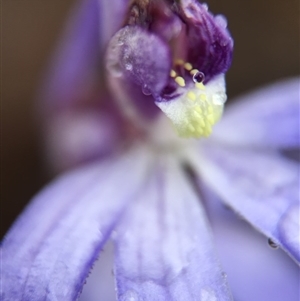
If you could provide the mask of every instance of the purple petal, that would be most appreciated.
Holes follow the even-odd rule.
[[[208,210],[214,233],[215,240],[220,256],[222,263],[227,274],[229,283],[235,300],[244,301],[264,301],[268,300],[277,301],[285,300],[294,301],[299,301],[299,284],[300,270],[288,256],[282,250],[271,248],[268,244],[266,238],[251,227],[244,221],[238,218],[234,213],[223,206],[219,199],[209,191],[202,189],[207,199]]]
[[[78,296],[89,272],[101,249],[128,203],[132,200],[144,181],[148,161],[143,152],[136,151],[110,161],[105,162],[73,171],[61,177],[38,194],[28,208],[20,217],[5,238],[2,245],[1,300],[5,301],[18,300],[38,301],[43,300],[75,300]]]
[[[118,77],[122,75],[130,79],[143,88],[146,94],[159,94],[165,86],[168,79],[171,66],[171,56],[167,45],[156,35],[136,26],[126,26],[117,32],[117,33],[111,40],[107,52],[107,68],[110,73]]]
[[[114,236],[116,247],[116,272],[118,294],[119,300],[167,301],[208,300],[232,300],[227,285],[226,280],[222,273],[211,242],[211,235],[204,212],[196,194],[180,166],[169,158],[158,158],[150,179],[133,207],[126,214]]]
[[[63,107],[69,104],[82,99],[86,99],[86,95],[93,85],[99,85],[99,61],[103,55],[104,48],[110,38],[121,25],[127,4],[127,0],[100,1],[96,0],[84,0],[77,6],[70,19],[55,55],[51,63],[51,67],[41,92],[41,98],[49,110],[58,107]]]
[[[238,98],[235,104],[227,108],[221,122],[216,126],[212,136],[216,139],[229,143],[239,145],[251,145],[265,147],[281,147],[285,148],[292,147],[299,147],[300,143],[299,122],[300,122],[299,111],[300,83],[299,78],[279,82]]]
[[[179,14],[186,24],[187,28],[187,60],[192,63],[193,67],[196,68],[205,74],[205,82],[218,75],[227,71],[231,64],[233,52],[233,41],[227,29],[227,22],[225,17],[219,15],[215,17],[209,12],[206,4],[201,4],[194,0],[185,0],[178,4],[180,8]]]
[[[300,249],[299,221],[295,217],[294,210],[299,210],[299,164],[285,159],[277,154],[270,152],[261,153],[242,149],[223,147],[219,145],[206,146],[202,145],[202,155],[198,160],[194,162],[197,169],[201,174],[204,180],[224,201],[227,204],[248,221],[256,228],[279,245],[294,259],[298,262],[300,261]],[[291,213],[288,212],[293,208]]]

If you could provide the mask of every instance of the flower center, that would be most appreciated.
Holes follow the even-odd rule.
[[[227,98],[225,88],[225,82],[223,74],[211,80],[205,85],[203,83],[205,76],[201,71],[194,69],[190,63],[181,62],[184,69],[188,71],[192,79],[187,84],[183,77],[177,75],[176,71],[171,70],[170,75],[178,86],[179,92],[183,93],[173,100],[162,102],[156,102],[157,106],[163,111],[172,122],[179,135],[187,138],[192,137],[196,138],[203,137],[207,137],[211,134],[213,125],[221,118],[224,104]]]

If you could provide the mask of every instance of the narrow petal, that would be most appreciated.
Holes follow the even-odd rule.
[[[217,145],[211,147],[202,145],[202,154],[194,164],[196,168],[208,185],[231,207],[240,215],[252,224],[256,228],[279,245],[296,261],[300,263],[300,243],[299,226],[300,220],[296,218],[295,213],[300,210],[299,205],[299,164],[288,160],[272,152],[259,153],[254,151],[234,148],[228,148]]]
[[[134,207],[126,214],[115,234],[116,254],[116,276],[117,280],[118,300],[169,301],[199,301],[232,300],[227,285],[226,280],[221,271],[211,240],[211,235],[205,215],[197,196],[180,167],[169,157],[158,159],[150,180],[147,183],[143,192],[137,200]]]
[[[287,148],[300,146],[300,134],[299,130],[300,120],[300,79],[296,78],[276,83],[258,90],[252,93],[244,95],[237,99],[235,103],[227,108],[221,122],[216,126],[212,137],[224,142],[239,145],[252,145],[264,147],[278,147]]]
[[[64,175],[37,195],[29,207],[20,217],[4,239],[2,244],[1,297],[2,301],[20,300],[29,301],[52,300],[74,301],[80,292],[87,276],[100,251],[127,204],[132,200],[145,180],[146,167],[148,162],[142,152],[133,152],[119,158],[77,170]]]
[[[72,13],[56,52],[51,63],[47,77],[41,91],[41,98],[48,109],[52,109],[58,107],[62,107],[86,97],[86,93],[95,85],[95,80],[99,86],[99,77],[100,61],[103,56],[104,49],[110,37],[115,33],[122,23],[128,2],[128,0],[84,0],[79,2]]]

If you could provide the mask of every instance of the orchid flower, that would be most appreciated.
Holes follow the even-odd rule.
[[[257,300],[250,294],[243,295],[237,288],[240,279],[231,278],[230,267],[249,234],[243,239],[236,235],[237,251],[226,255],[226,235],[232,239],[230,226],[221,227],[233,220],[233,213],[221,213],[223,203],[288,254],[296,263],[300,263],[299,206],[299,163],[286,155],[286,151],[299,149],[299,79],[291,79],[260,90],[243,97],[228,108],[222,117],[226,97],[224,76],[231,64],[233,43],[223,16],[213,16],[206,5],[194,0],[135,1],[115,0],[84,0],[76,9],[57,52],[41,95],[41,108],[45,125],[45,136],[49,162],[57,170],[67,170],[35,196],[4,238],[1,247],[1,301],[77,300],[92,268],[106,243],[111,241],[113,245],[116,299],[122,301],[202,301],[233,300],[229,282],[236,300]],[[285,294],[296,297],[294,279],[300,271],[289,261],[289,271],[283,271],[284,280],[289,282]],[[233,228],[243,232],[241,221],[235,221]],[[219,253],[228,275],[224,272],[217,253]],[[276,264],[276,260],[265,267],[272,274],[270,266]],[[245,264],[252,256],[244,257]],[[254,250],[260,247],[253,242]]]

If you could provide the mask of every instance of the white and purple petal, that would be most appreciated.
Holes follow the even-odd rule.
[[[300,78],[288,79],[290,80],[281,81],[260,89],[244,96],[239,97],[234,104],[226,108],[225,113],[221,121],[215,128],[211,137],[223,142],[238,145],[251,146],[268,148],[272,147],[281,148],[300,148]]]
[[[148,160],[146,154],[137,150],[110,161],[99,163],[70,172],[61,177],[38,194],[29,206],[16,222],[3,240],[1,247],[1,278],[1,300],[5,301],[18,300],[28,301],[49,300],[58,300],[71,301],[77,298],[88,274],[101,249],[119,220],[121,214],[134,199],[146,179]]]
[[[114,236],[116,252],[115,269],[117,284],[118,300],[169,301],[193,301],[200,300],[205,301],[232,300],[229,291],[226,280],[218,262],[211,239],[211,234],[204,211],[201,206],[197,195],[178,161],[170,156],[157,158],[150,179],[132,207],[125,214]]]
[[[296,262],[300,263],[300,244],[299,225],[300,221],[295,214],[300,211],[299,204],[299,164],[292,161],[288,160],[273,152],[257,152],[241,148],[241,149],[216,144],[206,145],[202,144],[198,160],[193,160],[194,166],[208,186],[216,192],[224,202],[240,215],[252,224],[256,228],[284,249]]]

